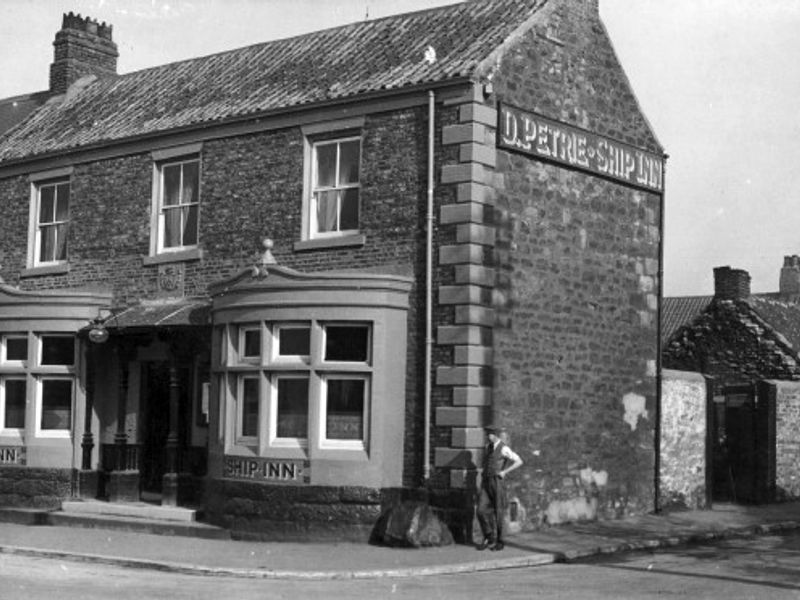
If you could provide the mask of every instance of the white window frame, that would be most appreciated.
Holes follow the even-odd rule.
[[[263,328],[258,324],[240,325],[238,329],[238,339],[237,354],[240,362],[245,363],[253,363],[257,364],[261,362],[261,359],[264,352],[264,335]],[[259,335],[259,353],[256,355],[245,355],[245,347],[246,335],[251,332],[257,332]]]
[[[263,378],[260,373],[256,372],[236,373],[235,394],[236,404],[235,435],[236,445],[258,447],[260,434],[262,429],[263,401]],[[258,410],[256,420],[256,436],[244,435],[244,407],[245,401],[244,392],[245,380],[254,380],[258,383],[257,398]]]
[[[308,370],[304,370],[294,373],[288,372],[271,372],[269,377],[270,383],[270,409],[269,430],[268,432],[269,446],[275,448],[289,448],[304,449],[308,448],[309,442],[309,430],[312,418],[310,401],[311,403],[312,373]],[[282,379],[303,379],[308,381],[309,388],[309,392],[306,399],[307,403],[306,407],[307,415],[307,430],[305,439],[296,437],[290,438],[277,436],[278,400],[278,382]]]
[[[361,213],[361,165],[362,145],[360,136],[349,136],[347,137],[321,140],[312,142],[312,167],[311,194],[308,200],[309,204],[309,224],[308,239],[316,239],[339,237],[356,234],[360,231]],[[337,207],[336,212],[337,226],[335,230],[329,231],[319,231],[319,225],[317,221],[317,194],[321,191],[337,191]],[[338,181],[342,143],[358,142],[359,152],[358,158],[359,164],[359,181],[355,183],[342,183]],[[333,186],[318,186],[318,164],[317,155],[319,147],[336,145],[336,163],[334,169],[336,180]],[[359,190],[358,213],[358,226],[353,229],[341,229],[341,223],[342,208],[340,195],[344,190]]]
[[[374,381],[373,348],[376,323],[371,320],[360,319],[351,321],[341,319],[326,321],[312,318],[239,323],[218,330],[221,340],[219,368],[223,373],[221,384],[221,399],[228,399],[231,412],[227,413],[232,422],[225,429],[230,446],[264,455],[272,451],[307,454],[310,447],[326,450],[358,451],[359,456],[369,449],[371,436],[372,388]],[[356,379],[364,381],[363,438],[358,440],[327,439],[327,382],[333,379]],[[308,382],[307,403],[307,428],[305,437],[278,437],[278,396],[279,382],[286,379],[302,379]],[[366,333],[366,360],[329,360],[324,357],[329,327],[362,327]],[[244,382],[247,378],[259,379],[259,427],[257,436],[243,436]],[[288,329],[303,329],[309,332],[309,355],[280,355],[280,332]],[[245,331],[261,331],[261,361],[243,355]],[[229,352],[229,361],[223,358]]]
[[[54,332],[41,332],[36,337],[36,362],[37,366],[47,369],[73,369],[76,363],[79,351],[77,338],[74,334]],[[73,362],[68,364],[43,364],[44,338],[68,338],[72,340],[73,344]]]
[[[67,220],[61,222],[67,224],[66,234],[68,243],[71,208],[73,204],[72,183],[73,167],[67,167],[33,174],[29,177],[30,187],[30,201],[27,268],[46,267],[55,267],[68,264],[69,256],[69,249],[65,246],[65,259],[43,260],[40,252],[41,246],[41,229],[40,216],[41,188],[48,186],[65,184],[69,186],[69,200],[67,208]],[[58,225],[55,221],[47,225]]]
[[[320,398],[320,420],[319,424],[320,438],[320,447],[324,449],[343,449],[364,451],[368,450],[368,441],[370,437],[369,426],[371,409],[371,374],[361,373],[353,373],[334,372],[321,375]],[[364,390],[362,424],[362,438],[358,440],[350,440],[332,439],[327,437],[328,391],[328,384],[330,380],[343,380],[343,379],[364,381]]]
[[[314,196],[316,177],[316,145],[359,139],[359,182],[357,187],[361,190],[363,177],[363,138],[362,133],[366,117],[360,116],[346,119],[311,124],[302,126],[301,130],[304,137],[304,166],[302,208],[302,228],[301,241],[310,244],[312,239],[322,243],[329,242],[343,241],[358,235],[361,229],[363,201],[361,192],[359,192],[359,205],[358,228],[354,230],[348,230],[317,233],[315,202]]]
[[[0,376],[0,432],[4,435],[14,435],[21,436],[25,429],[27,417],[27,408],[29,392],[28,391],[29,385],[27,376],[23,373],[17,373]],[[21,381],[25,383],[25,410],[23,414],[23,425],[21,428],[11,427],[7,427],[6,420],[6,404],[7,394],[6,385],[8,381]]]
[[[75,396],[76,388],[74,375],[63,375],[47,373],[36,374],[35,381],[35,436],[41,438],[71,438],[73,429],[75,414]],[[45,381],[63,381],[61,380],[70,382],[71,391],[70,394],[70,421],[66,429],[43,429],[41,422],[44,411],[43,406],[43,390]]]
[[[155,151],[151,155],[153,160],[150,256],[169,256],[198,250],[201,244],[200,233],[202,201],[202,144],[198,143]],[[165,246],[165,221],[163,201],[164,184],[163,169],[171,165],[197,162],[198,177],[196,198],[194,202],[187,204],[181,204],[177,206],[197,205],[197,239],[195,244],[173,246],[169,247]]]
[[[272,325],[272,347],[273,351],[270,357],[270,362],[275,363],[294,363],[308,365],[311,361],[312,343],[313,345],[312,334],[312,322],[277,322]],[[303,329],[309,331],[309,353],[305,355],[292,355],[288,354],[284,355],[280,355],[280,334],[282,330],[288,330],[290,329]]]
[[[0,365],[11,367],[24,367],[27,365],[30,354],[30,345],[31,343],[27,334],[25,333],[14,334],[14,332],[0,336]],[[24,339],[28,346],[26,358],[21,360],[12,360],[8,359],[7,350],[7,343],[9,339]]]
[[[373,347],[373,324],[362,321],[354,321],[350,322],[344,321],[326,321],[320,323],[322,331],[320,353],[320,361],[325,365],[332,365],[362,366],[364,367],[371,366],[372,362]],[[367,330],[367,338],[366,343],[367,355],[365,361],[354,361],[328,360],[324,354],[327,343],[328,332],[328,328],[337,327],[362,327]]]

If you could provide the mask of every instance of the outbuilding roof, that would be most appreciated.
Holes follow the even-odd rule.
[[[53,98],[18,125],[0,135],[0,163],[150,135],[161,132],[239,120],[325,102],[340,101],[358,95],[446,82],[472,77],[480,64],[549,0],[474,0],[427,10],[356,23],[115,76],[77,84],[64,95]]]
[[[793,349],[796,355],[800,354],[800,298],[776,293],[761,293],[750,295],[739,303],[741,309],[738,315],[750,314],[774,336]],[[666,348],[675,334],[684,327],[689,327],[711,308],[714,301],[714,296],[687,296],[683,297],[664,297],[661,320],[662,324],[662,348]]]

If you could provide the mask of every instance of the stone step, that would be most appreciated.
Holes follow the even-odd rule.
[[[125,503],[115,503],[93,500],[62,501],[62,513],[70,515],[82,515],[107,516],[144,519],[158,521],[169,521],[192,522],[197,520],[197,511],[191,508],[156,505],[143,502]]]
[[[48,512],[47,524],[54,526],[93,528],[149,534],[194,537],[207,539],[230,540],[231,535],[229,530],[196,521],[183,521],[111,515],[109,514],[71,513],[60,511]]]

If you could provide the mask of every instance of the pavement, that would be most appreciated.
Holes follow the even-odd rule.
[[[360,543],[306,542],[256,542],[198,538],[179,535],[162,535],[107,529],[0,522],[0,554],[14,554],[208,576],[226,576],[271,579],[356,579],[437,575],[526,567],[571,561],[596,555],[688,545],[735,537],[745,537],[800,530],[800,501],[761,506],[715,505],[713,509],[637,516],[615,521],[590,521],[551,527],[538,531],[519,533],[506,539],[506,548],[500,552],[480,551],[470,545],[421,548],[391,548]]]

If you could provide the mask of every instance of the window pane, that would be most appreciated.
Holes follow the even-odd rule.
[[[163,204],[166,206],[178,205],[180,202],[180,186],[181,164],[163,166],[163,178],[164,192]]]
[[[195,161],[183,163],[183,186],[181,202],[184,204],[197,203],[198,199],[197,191],[199,187],[199,163]]]
[[[308,394],[309,380],[305,378],[279,378],[278,382],[277,413],[277,438],[307,438],[308,424]]]
[[[55,199],[55,188],[51,185],[40,187],[40,201],[39,222],[40,224],[53,222],[55,213],[54,205]]]
[[[11,361],[22,361],[27,360],[28,344],[27,338],[18,337],[18,338],[10,337],[6,339],[6,360]]]
[[[56,221],[64,221],[68,220],[69,198],[69,192],[70,188],[69,184],[61,184],[57,186],[55,217]]]
[[[164,247],[175,247],[181,245],[180,235],[181,235],[181,208],[171,208],[164,211],[164,225],[165,229],[164,234]]]
[[[336,156],[337,144],[334,143],[316,146],[317,164],[317,178],[316,187],[332,187],[336,185],[335,177],[336,171]]]
[[[259,357],[261,353],[261,337],[260,330],[244,330],[243,351],[243,356],[248,357]]]
[[[316,212],[318,231],[321,232],[337,231],[337,192],[333,189],[332,191],[320,192],[317,193],[317,208]]]
[[[39,258],[40,262],[51,262],[55,260],[56,252],[56,237],[57,227],[54,226],[41,227],[40,252]]]
[[[241,436],[246,437],[257,437],[258,433],[259,403],[259,380],[254,378],[243,379],[243,389],[241,425]]]
[[[5,383],[5,412],[4,419],[5,428],[24,428],[25,422],[26,384],[26,380],[7,380]]]
[[[341,143],[340,150],[339,185],[359,183],[359,166],[360,144],[360,140],[354,140]]]
[[[42,336],[41,340],[42,348],[42,352],[41,365],[74,365],[74,348],[75,350],[74,338],[70,336]]]
[[[197,245],[198,229],[198,205],[193,205],[183,209],[184,217],[183,241],[182,246]]]
[[[42,397],[41,430],[69,430],[71,426],[71,410],[72,382],[69,380],[44,380],[42,383]]]
[[[53,227],[56,233],[55,252],[55,260],[66,260],[67,254],[67,245],[66,243],[67,239],[68,223],[63,223]]]
[[[340,230],[351,230],[358,229],[359,225],[359,192],[358,188],[349,188],[341,191],[341,202]]]
[[[365,380],[361,379],[328,379],[327,387],[326,439],[359,440],[364,439],[364,402]]]
[[[343,361],[366,362],[368,359],[369,327],[360,325],[349,326],[345,325],[330,325],[326,329],[325,361]]]
[[[310,354],[310,328],[290,328],[286,327],[279,330],[279,356],[306,356]]]

